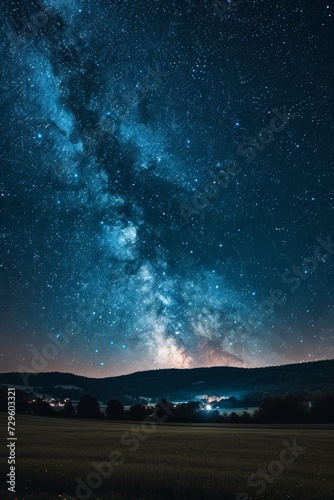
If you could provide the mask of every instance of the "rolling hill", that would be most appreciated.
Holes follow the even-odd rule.
[[[111,399],[118,399],[125,404],[132,404],[142,401],[152,402],[164,397],[174,402],[185,401],[198,398],[204,394],[219,399],[232,397],[240,400],[259,401],[264,393],[277,394],[293,393],[307,398],[316,391],[334,391],[334,360],[328,360],[260,368],[218,367],[183,369],[165,369],[137,372],[127,375],[97,379],[66,373],[53,372],[23,375],[14,372],[0,374],[0,384],[7,384],[51,396],[60,398],[69,397],[74,400],[78,399],[82,394],[90,394],[102,402]]]

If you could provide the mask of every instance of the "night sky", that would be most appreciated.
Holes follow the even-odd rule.
[[[197,0],[161,1],[67,0],[1,1],[0,18],[1,88],[0,161],[1,371],[63,371],[99,377],[167,367],[185,368],[222,365],[253,367],[333,358],[334,270],[333,71],[333,6],[326,0],[240,1],[228,3]]]

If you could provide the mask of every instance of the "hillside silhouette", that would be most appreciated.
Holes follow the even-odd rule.
[[[101,401],[116,399],[124,404],[160,398],[166,398],[172,401],[188,401],[203,395],[219,398],[235,398],[239,400],[259,401],[264,394],[282,394],[291,393],[307,399],[316,392],[330,392],[334,390],[334,360],[328,360],[260,368],[218,367],[183,369],[163,369],[137,372],[127,375],[97,379],[67,373],[53,372],[33,374],[7,373],[0,374],[0,384],[8,384],[18,386],[55,397],[78,399],[84,394],[89,394]]]

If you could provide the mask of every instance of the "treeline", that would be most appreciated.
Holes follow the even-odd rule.
[[[24,391],[16,389],[16,412],[41,416],[52,416],[66,418],[79,418],[140,421],[153,419],[155,414],[167,422],[200,423],[264,423],[272,424],[299,423],[334,423],[334,393],[319,394],[310,405],[304,402],[294,395],[277,396],[267,396],[262,399],[258,409],[252,415],[245,410],[241,415],[234,412],[221,414],[216,408],[204,409],[203,404],[197,401],[192,401],[175,405],[167,400],[163,399],[154,406],[146,406],[138,403],[126,410],[121,402],[117,400],[110,400],[107,405],[106,412],[102,413],[97,399],[89,395],[85,395],[81,397],[76,407],[69,400],[61,410],[56,410],[47,402],[40,398],[32,398]],[[7,412],[7,388],[0,386],[0,411]]]

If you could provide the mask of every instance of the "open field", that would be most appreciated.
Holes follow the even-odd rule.
[[[63,498],[79,498],[123,500],[128,499],[158,500],[209,499],[239,499],[253,498],[302,500],[307,499],[327,500],[334,497],[332,476],[334,441],[333,430],[315,429],[279,429],[223,428],[170,426],[152,427],[121,423],[68,420],[17,415],[16,425],[17,431],[16,494],[9,497],[4,479],[8,473],[6,440],[7,434],[5,413],[0,413],[1,459],[0,465],[1,479],[0,498],[17,498],[21,500],[55,500],[67,493]],[[104,463],[103,473],[110,476],[99,481],[99,476],[90,476],[91,480],[102,484],[97,488],[90,487],[86,496],[76,496],[76,478],[81,478],[87,485],[87,475],[96,472],[91,462]],[[289,452],[283,453],[285,439],[291,446],[295,438],[297,446],[305,449],[294,448],[295,457]],[[264,470],[270,482],[250,474],[256,474],[259,467]],[[111,458],[115,463],[111,473],[110,452],[118,450]],[[264,486],[263,495],[256,493]],[[246,494],[237,497],[242,491]]]

